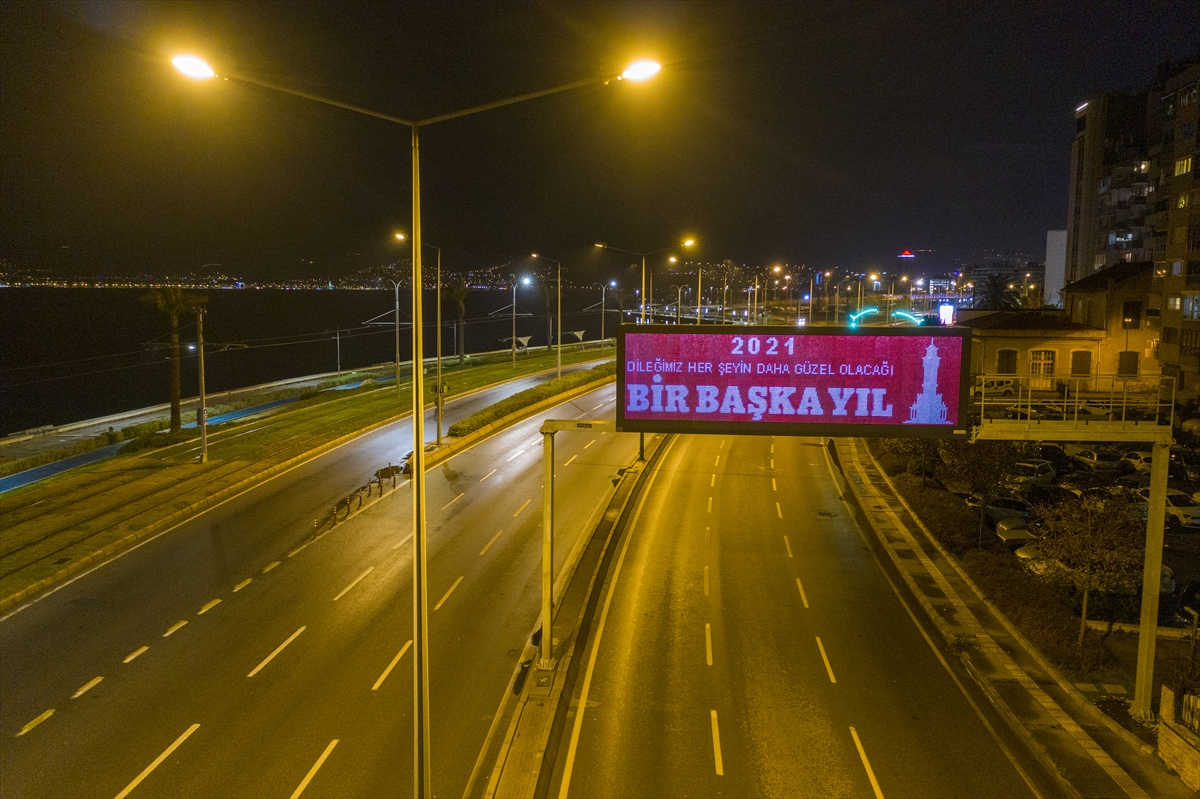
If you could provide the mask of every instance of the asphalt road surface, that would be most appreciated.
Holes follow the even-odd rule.
[[[822,796],[1017,797],[1034,795],[1024,776],[1037,768],[1027,752],[992,735],[1012,736],[959,668],[953,673],[909,612],[839,495],[819,439],[814,438],[679,436],[663,456],[610,579],[613,590],[585,659],[556,765],[552,796]]]
[[[309,544],[314,523],[388,461],[396,463],[411,447],[411,427],[401,421],[296,468],[80,577],[0,621],[0,796],[119,796],[234,797],[285,796],[408,796],[412,794],[411,503],[405,484]],[[433,787],[438,796],[462,796],[515,665],[515,661],[537,619],[540,594],[541,418],[613,418],[614,387],[608,386],[506,430],[430,471],[427,478]],[[601,503],[616,471],[636,456],[636,435],[580,434],[558,435],[556,480],[559,497],[557,560],[562,561]],[[450,420],[536,381],[532,379],[447,406]]]

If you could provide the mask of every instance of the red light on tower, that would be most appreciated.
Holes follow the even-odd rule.
[[[902,258],[913,258],[915,257],[911,250],[906,249],[897,257]]]

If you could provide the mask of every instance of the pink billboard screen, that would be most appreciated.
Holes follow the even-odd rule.
[[[963,387],[969,362],[967,330],[945,328],[885,330],[826,328],[720,327],[710,332],[702,328],[654,325],[622,328],[618,353],[618,428],[629,431],[760,433],[764,434],[955,437],[965,432]]]

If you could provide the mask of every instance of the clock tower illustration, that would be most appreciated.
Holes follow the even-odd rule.
[[[936,345],[932,337],[922,360],[924,369],[922,389],[910,409],[910,418],[904,424],[947,424],[947,408],[938,389],[937,381],[940,359]]]

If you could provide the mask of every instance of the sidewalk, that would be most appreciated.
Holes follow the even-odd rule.
[[[1165,767],[1153,750],[1116,725],[1050,666],[979,592],[954,561],[945,554],[895,492],[860,439],[836,439],[830,449],[847,480],[846,495],[854,499],[903,578],[948,643],[963,651],[962,658],[970,672],[1004,717],[1069,795],[1077,796],[1190,797],[1195,793]]]

